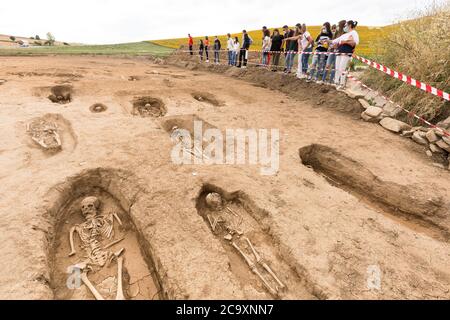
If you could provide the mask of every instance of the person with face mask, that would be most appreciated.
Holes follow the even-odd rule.
[[[318,81],[320,75],[322,76],[327,58],[325,54],[328,50],[329,44],[331,41],[332,35],[330,22],[323,23],[323,26],[321,32],[317,37],[315,41],[317,43],[317,47],[313,56],[312,62],[309,71],[309,75],[307,81],[312,81],[310,80]]]
[[[346,70],[348,66],[356,47],[359,43],[359,35],[355,29],[358,23],[359,22],[350,20],[346,24],[344,30],[345,33],[341,36],[333,41],[333,44],[337,45],[337,50],[339,54],[336,58],[336,68],[335,83],[338,89],[343,89],[345,86],[347,77],[346,76]]]

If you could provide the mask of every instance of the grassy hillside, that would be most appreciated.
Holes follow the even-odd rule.
[[[434,8],[430,11],[419,13],[417,18],[396,25],[395,32],[387,34],[374,44],[376,55],[374,59],[379,62],[421,81],[429,84],[447,92],[450,92],[450,38],[447,33],[450,28],[450,6]],[[403,106],[430,120],[439,121],[450,116],[450,102],[444,100],[388,76],[374,69],[368,69],[363,79],[370,86],[385,93]]]
[[[90,45],[68,46],[48,46],[24,48],[10,47],[0,47],[0,56],[14,56],[21,55],[25,56],[34,55],[49,55],[53,54],[70,55],[130,55],[134,56],[143,55],[165,56],[171,53],[174,49],[147,42],[139,42],[135,43],[131,43],[111,45]]]
[[[373,27],[361,26],[356,29],[359,33],[361,41],[360,45],[357,49],[357,53],[364,56],[371,56],[374,52],[374,41],[380,38],[380,36],[390,32],[392,27]],[[178,49],[182,45],[186,45],[188,40],[185,38],[181,38],[177,39],[170,39],[149,41],[152,43],[171,48]],[[262,33],[260,30],[248,31],[254,42],[253,49],[260,49],[262,45]],[[314,38],[320,33],[321,26],[312,26],[308,28],[308,30]],[[222,43],[227,40],[226,35],[220,35],[219,37]],[[232,35],[241,38],[241,34],[237,33]],[[199,38],[203,39],[203,37],[195,37],[196,45]],[[211,41],[215,35],[209,35]],[[278,29],[282,32],[281,28]]]

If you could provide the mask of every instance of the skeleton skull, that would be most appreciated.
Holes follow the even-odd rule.
[[[221,195],[217,193],[209,193],[206,197],[205,202],[206,200],[206,204],[210,209],[215,210],[219,210],[221,209],[223,205],[223,201]]]
[[[99,209],[100,203],[99,199],[96,197],[86,197],[81,203],[81,209],[83,216],[87,217],[92,216],[96,216],[97,214],[97,210]]]

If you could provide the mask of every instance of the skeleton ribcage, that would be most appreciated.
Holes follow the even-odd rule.
[[[103,251],[101,244],[103,240],[110,239],[113,237],[113,217],[99,217],[88,221],[79,226],[78,231],[80,238],[87,253],[89,258],[93,264],[103,267],[106,263],[109,257],[109,252]]]

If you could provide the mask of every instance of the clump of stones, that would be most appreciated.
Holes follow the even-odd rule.
[[[419,126],[415,127],[401,121],[395,119],[403,110],[399,107],[394,105],[374,92],[370,92],[364,95],[363,91],[356,93],[352,90],[347,90],[347,95],[358,100],[365,110],[361,115],[362,119],[367,122],[378,123],[385,129],[389,131],[411,139],[415,142],[426,147],[426,153],[430,158],[437,159],[441,159],[447,164],[437,163],[433,164],[439,167],[450,169],[450,137],[445,134],[442,130],[450,131],[450,117],[436,125],[443,130],[433,128]]]

